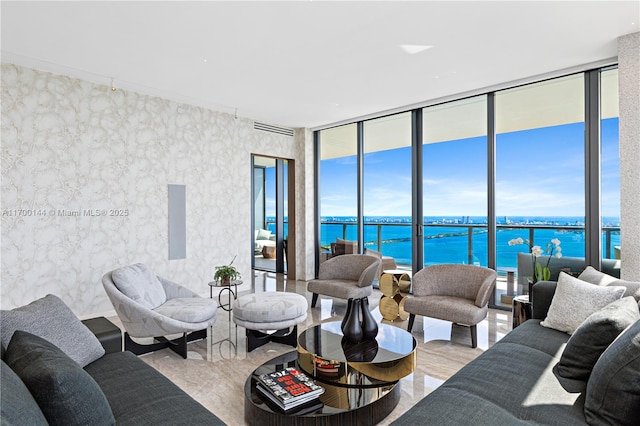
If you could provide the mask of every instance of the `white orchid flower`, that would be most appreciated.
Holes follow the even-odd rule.
[[[555,254],[556,259],[557,258],[561,258],[562,257],[562,253],[558,252]]]
[[[551,243],[557,246],[561,244],[561,241],[559,239],[555,238],[551,240]]]
[[[531,254],[535,257],[537,257],[543,254],[543,252],[544,252],[540,246],[533,246],[531,249]]]

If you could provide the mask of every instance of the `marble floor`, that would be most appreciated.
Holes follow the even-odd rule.
[[[246,341],[244,328],[236,326],[225,311],[219,310],[217,321],[209,332],[209,339],[189,344],[188,360],[183,359],[168,349],[145,355],[140,358],[161,372],[229,425],[240,426],[248,424],[244,420],[244,384],[247,378],[256,367],[274,357],[292,351],[292,347],[276,343],[269,343],[247,354],[245,347]],[[470,334],[468,328],[433,319],[417,317],[412,333],[418,342],[417,367],[413,374],[401,380],[402,397],[399,404],[387,418],[379,424],[386,425],[395,419],[511,330],[511,312],[490,309],[488,318],[478,325],[478,348],[470,348]],[[287,280],[286,276],[256,271],[252,280],[239,289],[240,294],[267,291],[283,291],[299,293],[311,301],[311,294],[306,291],[306,282]],[[346,301],[321,296],[315,309],[310,307],[306,321],[297,328],[299,332],[311,326],[324,322],[341,320],[346,309]],[[381,293],[376,289],[370,299],[370,308],[376,320],[406,329],[407,321],[390,322],[382,318],[377,306]],[[120,323],[116,318],[109,318],[115,323]]]

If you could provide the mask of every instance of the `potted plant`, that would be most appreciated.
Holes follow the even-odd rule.
[[[214,280],[218,283],[222,285],[230,285],[231,281],[241,278],[240,272],[232,265],[236,257],[235,255],[231,262],[227,265],[217,266],[215,267]]]

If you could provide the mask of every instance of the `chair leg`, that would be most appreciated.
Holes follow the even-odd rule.
[[[140,344],[132,340],[128,333],[125,332],[125,351],[130,351],[136,355],[140,355],[156,351],[167,348],[169,348],[187,360],[187,343],[197,340],[206,339],[207,335],[207,329],[203,329],[189,333],[185,333],[180,337],[170,340],[163,336],[154,337],[155,343],[149,344]]]
[[[476,348],[477,346],[477,326],[475,325],[471,325],[470,328],[472,344],[472,348]]]
[[[318,298],[318,294],[316,293],[312,293],[312,299],[311,306],[313,309],[316,305]]]
[[[409,332],[411,332],[413,327],[415,318],[415,314],[410,314],[409,319],[407,330]]]

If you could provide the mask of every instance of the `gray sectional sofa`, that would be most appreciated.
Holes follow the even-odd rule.
[[[640,420],[640,325],[637,302],[640,297],[640,283],[629,283],[623,296],[632,296],[614,303],[624,303],[635,312],[620,335],[617,330],[610,338],[619,337],[607,346],[596,348],[573,346],[578,357],[591,356],[594,366],[581,373],[584,380],[563,377],[559,372],[560,365],[571,361],[564,351],[571,336],[565,332],[541,326],[542,319],[546,320],[558,286],[557,282],[538,282],[533,288],[534,318],[516,328],[392,423],[394,425],[528,425],[535,424],[558,425],[637,425]],[[576,329],[572,341],[592,342],[604,334],[601,329],[586,335]],[[601,312],[620,312],[619,307],[608,307]],[[611,321],[601,315],[599,323],[611,325]],[[623,284],[627,282],[615,281],[610,285]],[[590,329],[585,325],[581,330]],[[585,322],[592,320],[591,315]]]
[[[222,421],[159,372],[131,353],[118,351],[107,354],[100,342],[57,297],[49,295],[30,304],[13,310],[0,312],[2,342],[0,424],[5,425],[104,425],[225,425]]]

